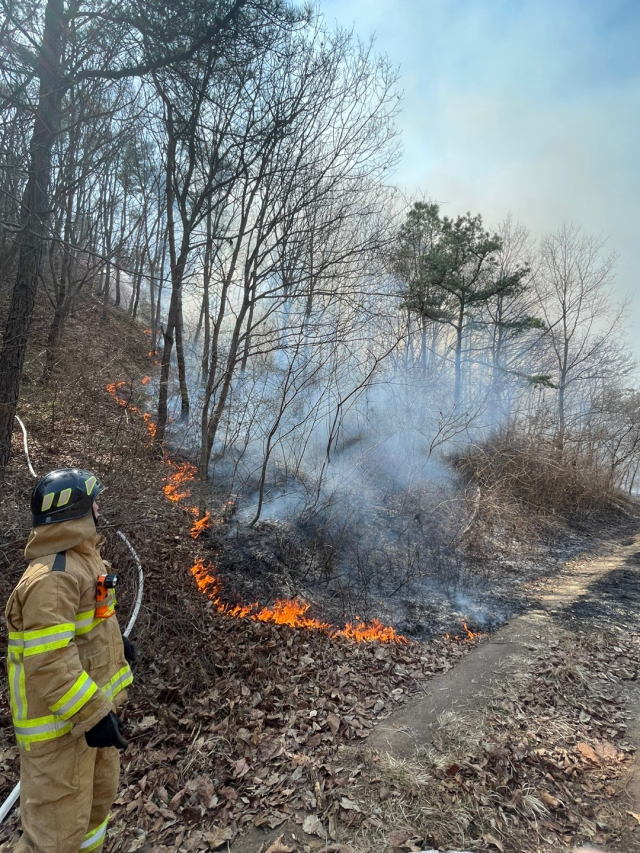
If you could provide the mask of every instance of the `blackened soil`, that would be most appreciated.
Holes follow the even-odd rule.
[[[637,629],[640,615],[640,551],[636,551],[624,559],[623,564],[594,581],[578,599],[559,611],[558,615],[562,617],[571,625],[579,623],[585,628],[591,626],[594,630],[610,632],[623,632]]]
[[[472,631],[492,633],[510,620],[532,610],[547,609],[568,622],[589,621],[594,630],[609,630],[613,624],[619,630],[640,611],[640,551],[632,544],[640,529],[640,519],[627,515],[590,530],[568,530],[561,540],[538,546],[533,552],[520,558],[495,556],[492,560],[459,559],[457,571],[439,572],[431,565],[420,566],[415,577],[393,588],[355,571],[350,565],[335,559],[331,560],[318,548],[303,540],[295,529],[287,524],[264,522],[252,529],[230,524],[223,534],[210,537],[211,559],[222,582],[222,598],[231,604],[255,602],[270,606],[276,598],[300,598],[310,603],[314,617],[336,624],[355,618],[378,618],[414,640],[461,632],[464,621]],[[559,579],[574,574],[580,580],[570,599],[548,600]],[[617,561],[593,574],[583,571],[582,562],[597,564],[614,556],[625,558],[622,567]]]

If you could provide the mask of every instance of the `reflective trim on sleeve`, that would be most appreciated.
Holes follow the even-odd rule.
[[[69,644],[74,637],[75,633],[75,627],[73,623],[64,623],[44,629],[23,632],[23,653],[25,657],[34,655],[64,647]]]
[[[67,720],[80,710],[98,690],[96,683],[84,671],[69,690],[54,705],[50,706],[52,711],[63,720]]]
[[[13,722],[17,741],[24,748],[29,750],[32,743],[45,741],[60,737],[71,731],[72,727],[71,723],[50,716],[44,717],[18,723]]]
[[[87,853],[87,851],[91,851],[99,847],[104,842],[109,816],[109,814],[102,823],[94,829],[89,831],[85,836],[80,848],[83,853]]]
[[[95,618],[95,608],[92,609],[78,614],[75,623],[75,631],[76,635],[83,635],[88,633],[103,621]]]
[[[24,668],[22,661],[22,652],[23,644],[21,634],[10,633],[8,645],[8,673],[10,689],[10,697],[13,722],[27,719],[27,705]]]
[[[133,682],[133,676],[129,665],[127,664],[112,677],[101,689],[108,699],[113,700],[115,696]]]

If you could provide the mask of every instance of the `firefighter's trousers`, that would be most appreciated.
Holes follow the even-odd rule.
[[[91,749],[82,736],[70,741],[65,738],[65,744],[56,750],[38,755],[20,751],[20,809],[23,834],[14,849],[14,853],[83,853],[102,850],[110,808],[117,795],[119,771],[119,751],[115,748]]]

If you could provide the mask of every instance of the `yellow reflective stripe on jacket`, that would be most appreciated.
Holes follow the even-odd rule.
[[[17,741],[28,749],[32,743],[44,741],[59,737],[71,731],[73,724],[52,716],[48,716],[20,722],[13,721]]]
[[[22,662],[22,639],[17,639],[15,634],[9,634],[8,652],[10,696],[12,715],[14,722],[26,720],[27,716],[27,704],[24,668]]]
[[[88,633],[104,620],[95,618],[95,608],[78,614],[75,623],[63,623],[43,629],[25,632],[10,632],[8,640],[8,671],[13,722],[18,743],[23,749],[30,750],[31,744],[61,737],[72,730],[72,723],[68,721],[92,698],[99,688],[84,670],[72,686],[51,708],[53,715],[29,719],[27,702],[24,658],[64,647],[72,641],[75,635]],[[121,669],[101,688],[105,696],[112,701],[116,695],[132,683],[133,677],[130,669],[128,665]],[[104,832],[94,845],[93,840],[81,850],[91,850],[100,846],[104,838]],[[109,607],[110,615],[114,610]]]
[[[133,681],[133,676],[128,664],[120,670],[101,688],[107,698],[111,700],[122,690],[129,686]]]
[[[100,825],[86,834],[79,850],[86,853],[97,848],[103,844],[106,832],[109,816],[109,814]]]
[[[71,623],[64,623],[45,629],[23,632],[22,636],[23,642],[23,653],[25,657],[34,655],[65,647],[75,637],[75,626]]]
[[[95,618],[95,608],[78,614],[75,623],[75,635],[83,635],[88,633],[103,621]]]
[[[54,713],[64,720],[68,719],[81,709],[85,705],[98,689],[95,683],[85,671],[78,678],[74,684],[51,708]]]

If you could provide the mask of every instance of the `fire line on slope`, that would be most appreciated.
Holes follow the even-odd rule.
[[[254,621],[285,625],[295,628],[320,631],[334,637],[343,637],[358,642],[370,641],[408,643],[407,638],[398,634],[393,627],[383,625],[377,618],[369,622],[359,621],[347,623],[343,629],[337,627],[309,616],[310,604],[302,599],[277,599],[272,608],[262,607],[257,603],[246,605],[230,605],[222,602],[220,583],[214,573],[215,567],[200,557],[191,568],[199,588],[210,599],[219,614],[239,618],[248,618]]]
[[[407,638],[397,633],[393,627],[384,625],[380,620],[374,618],[369,622],[359,620],[347,623],[343,629],[308,615],[312,605],[301,599],[277,599],[271,608],[255,603],[244,605],[231,605],[222,601],[220,583],[214,573],[215,567],[200,557],[190,569],[200,590],[209,598],[218,613],[235,618],[247,618],[256,621],[287,625],[293,628],[320,631],[332,637],[343,637],[356,642],[376,641],[383,642],[410,643]],[[193,496],[189,485],[195,481],[197,470],[191,463],[172,461],[165,452],[163,459],[172,471],[167,477],[163,489],[165,496],[174,503],[182,503]],[[107,384],[106,389],[120,406],[142,417],[153,441],[157,427],[149,413],[142,411],[118,393],[128,385],[125,380]],[[190,529],[190,535],[195,541],[206,530],[221,523],[223,519],[213,519],[208,511],[199,519],[200,511],[197,506],[187,506],[187,510],[196,517]],[[479,635],[473,632],[463,623],[466,638],[470,641],[476,640]],[[150,377],[141,379],[144,386],[150,381]]]

